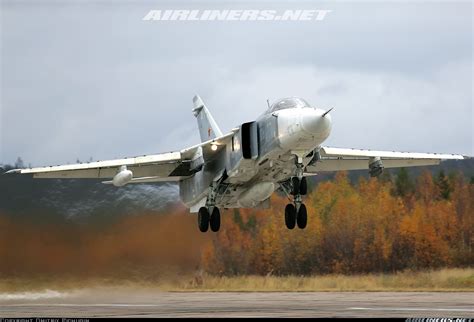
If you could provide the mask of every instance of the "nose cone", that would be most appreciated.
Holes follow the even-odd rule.
[[[329,134],[331,129],[331,117],[329,113],[324,116],[322,116],[325,111],[320,109],[307,109],[310,111],[305,111],[301,116],[301,122],[303,130],[308,133],[316,137],[326,138]]]

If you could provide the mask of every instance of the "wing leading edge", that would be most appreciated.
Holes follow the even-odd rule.
[[[306,173],[313,173],[327,171],[358,170],[369,169],[369,163],[379,158],[385,168],[410,167],[415,166],[422,166],[437,165],[443,160],[453,159],[460,160],[468,158],[462,155],[450,154],[424,153],[385,151],[366,150],[356,149],[339,148],[327,147],[320,148],[320,160],[307,166]]]
[[[134,177],[158,176],[163,177],[171,177],[186,174],[186,165],[182,161],[180,152],[171,152],[161,154],[140,156],[136,157],[120,159],[100,161],[68,165],[63,165],[11,170],[10,172],[14,172],[24,174],[32,174],[34,178],[110,178],[114,177],[121,166],[125,166],[133,172]]]
[[[32,174],[34,178],[54,178],[58,179],[65,178],[75,179],[84,178],[93,178],[106,179],[115,177],[120,170],[124,166],[133,173],[133,178],[129,183],[161,182],[166,181],[178,181],[193,175],[206,162],[210,160],[220,151],[225,147],[234,133],[234,130],[222,136],[179,151],[152,155],[147,155],[128,158],[109,160],[67,165],[62,165],[10,170],[6,173]],[[110,180],[103,183],[112,183]]]

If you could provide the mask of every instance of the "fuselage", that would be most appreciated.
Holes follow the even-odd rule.
[[[232,139],[232,143],[220,152],[213,161],[205,164],[204,169],[190,178],[180,182],[180,195],[184,204],[192,209],[204,204],[211,182],[217,180],[216,176],[224,176],[219,194],[216,199],[216,205],[223,208],[252,207],[265,206],[265,202],[275,190],[279,187],[278,183],[289,179],[295,171],[296,157],[301,157],[305,165],[313,158],[313,152],[329,137],[331,130],[331,116],[323,109],[312,107],[305,101],[299,98],[287,98],[278,101],[270,107],[254,122],[250,123],[250,134],[245,134],[245,128],[243,124],[240,130]],[[244,143],[250,136],[251,145],[257,147],[250,157],[245,158]]]

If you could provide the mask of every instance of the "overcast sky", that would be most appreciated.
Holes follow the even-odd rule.
[[[221,1],[154,2],[66,1],[1,1],[1,66],[0,163],[13,163],[18,156],[35,166],[74,162],[78,158],[99,160],[177,150],[199,142],[196,120],[191,112],[193,95],[199,92],[224,133],[240,123],[254,119],[266,109],[266,101],[288,96],[301,96],[315,106],[333,109],[333,131],[326,145],[346,147],[410,151],[473,154],[473,59],[472,2],[350,2],[262,2],[258,5],[251,2],[230,5]],[[332,10],[323,21],[278,22],[260,21],[170,22],[141,20],[151,9],[227,9],[321,9]]]

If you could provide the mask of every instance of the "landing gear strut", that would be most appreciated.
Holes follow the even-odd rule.
[[[291,178],[291,193],[293,196],[293,204],[288,204],[285,208],[285,223],[288,229],[293,229],[297,225],[299,229],[304,229],[307,225],[307,211],[305,206],[302,201],[302,195],[307,195],[307,182],[305,177],[303,177],[303,170],[304,166],[301,157],[296,157],[296,176]]]

